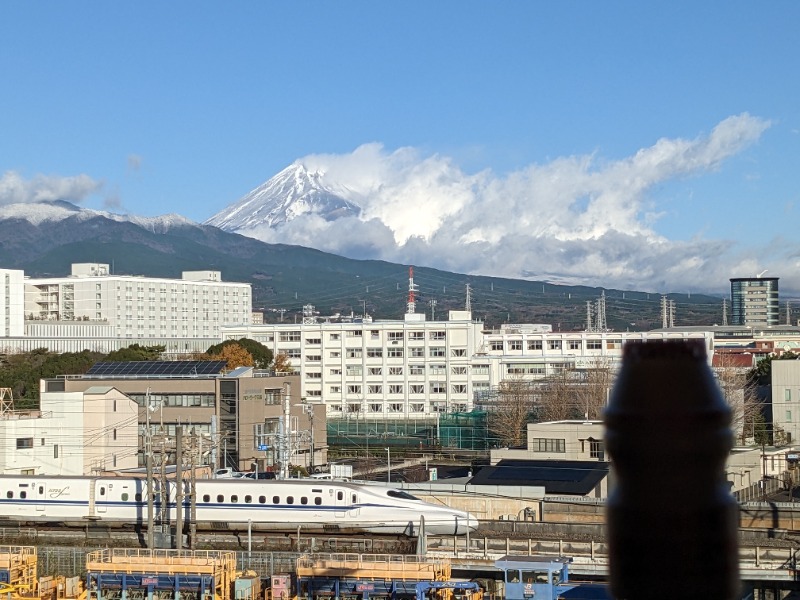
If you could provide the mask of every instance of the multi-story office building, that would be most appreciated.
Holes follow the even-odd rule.
[[[300,375],[302,396],[325,404],[329,419],[399,420],[431,418],[441,413],[469,411],[502,382],[510,379],[535,380],[569,369],[614,368],[621,359],[623,342],[632,340],[700,338],[704,340],[711,355],[713,335],[708,332],[553,332],[548,325],[509,325],[490,331],[480,322],[473,321],[468,311],[450,311],[448,321],[426,321],[424,314],[408,314],[404,320],[386,321],[359,320],[348,322],[305,322],[301,324],[270,324],[223,328],[223,339],[251,338],[267,346],[275,353],[285,353]]]
[[[148,421],[158,444],[165,442],[168,452],[173,449],[177,429],[180,425],[187,440],[194,434],[201,447],[201,463],[216,467],[225,466],[248,471],[255,462],[260,470],[274,467],[278,460],[278,443],[281,433],[280,421],[284,414],[284,399],[289,402],[292,464],[309,467],[326,464],[327,460],[324,411],[313,412],[314,406],[302,403],[297,391],[299,381],[297,376],[274,376],[246,366],[226,374],[223,361],[189,361],[149,362],[99,363],[83,375],[46,379],[41,382],[42,398],[47,394],[74,394],[101,386],[113,387],[138,404],[140,433],[139,446],[140,465],[144,464],[143,453]],[[136,447],[128,449],[135,455]]]
[[[779,277],[756,277],[752,278],[731,278],[731,307],[732,313],[731,324],[742,326],[773,326],[779,324]]]
[[[20,331],[18,315],[15,327],[0,331],[0,350],[13,352],[45,347],[54,352],[89,350],[107,352],[136,343],[147,345],[165,345],[167,353],[177,355],[205,350],[219,341],[221,325],[243,325],[250,322],[252,304],[250,284],[221,281],[220,271],[185,271],[180,279],[156,278],[111,274],[107,264],[88,264],[72,264],[71,276],[54,278],[26,278],[23,285],[11,285],[11,306],[24,306],[24,332]],[[4,271],[1,275],[11,274],[11,282],[15,281],[14,271]]]

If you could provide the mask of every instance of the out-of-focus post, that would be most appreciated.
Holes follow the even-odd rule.
[[[617,486],[609,498],[607,512],[611,589],[614,597],[632,600],[643,598],[701,598],[729,599],[737,597],[739,586],[737,537],[738,527],[738,506],[729,492],[724,477],[724,465],[733,443],[730,411],[723,399],[707,363],[705,346],[702,341],[665,341],[629,344],[625,347],[622,367],[605,413],[606,442],[617,477]]]

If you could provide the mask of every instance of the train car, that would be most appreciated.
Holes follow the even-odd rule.
[[[467,512],[422,501],[402,490],[367,484],[313,479],[285,480],[253,480],[243,479],[196,480],[195,521],[200,528],[265,531],[295,531],[299,526],[305,531],[416,535],[423,520],[427,534],[462,535],[477,528],[478,520]],[[73,477],[34,475],[0,475],[0,520],[16,523],[55,523],[78,527],[93,522],[116,526],[142,527],[148,522],[147,484],[145,479],[120,477]],[[175,523],[177,483],[171,480],[168,484],[168,510],[170,522]],[[189,483],[183,482],[183,521],[190,522]],[[153,492],[154,515],[161,514],[162,493],[156,480]]]

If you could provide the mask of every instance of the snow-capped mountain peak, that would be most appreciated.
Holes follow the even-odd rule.
[[[18,203],[0,206],[0,220],[17,219],[25,220],[36,226],[44,222],[59,221],[69,218],[76,218],[82,220],[86,220],[97,217],[102,217],[119,222],[130,222],[152,231],[164,231],[173,227],[186,225],[197,226],[196,223],[178,214],[170,214],[153,217],[144,217],[106,212],[80,207],[66,201],[45,201],[39,202]]]
[[[205,224],[212,225],[227,231],[238,231],[264,225],[271,227],[288,222],[301,215],[315,214],[327,220],[333,220],[346,216],[359,216],[361,208],[347,198],[354,195],[344,187],[325,181],[325,173],[317,170],[312,171],[300,162],[295,162],[247,194],[238,201],[224,209],[206,221]]]

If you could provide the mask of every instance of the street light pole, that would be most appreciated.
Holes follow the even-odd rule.
[[[390,452],[390,448],[388,447],[386,448],[387,454],[387,483],[391,483],[391,469]]]

